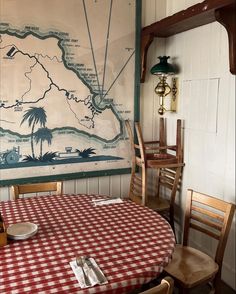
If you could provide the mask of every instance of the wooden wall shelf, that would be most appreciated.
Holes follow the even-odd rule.
[[[236,0],[205,0],[184,10],[174,14],[150,25],[143,28],[141,32],[141,59],[142,63],[141,74],[141,82],[144,82],[146,71],[146,62],[148,49],[155,37],[164,38],[198,27],[212,22],[217,21],[223,25],[227,30],[229,42],[229,49],[230,71],[232,74],[236,74]]]

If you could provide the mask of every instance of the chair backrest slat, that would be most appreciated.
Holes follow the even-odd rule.
[[[19,198],[19,195],[22,194],[38,193],[47,192],[52,192],[56,195],[61,195],[62,193],[62,182],[58,181],[59,182],[50,182],[42,183],[26,184],[14,185],[12,186],[13,194],[13,198],[15,199]]]
[[[191,218],[192,222],[201,223],[204,227],[204,225],[209,228],[209,232],[212,228],[219,231],[221,231],[222,227],[222,225],[224,224],[215,222],[215,220],[212,221],[209,217],[209,219],[205,217],[202,217],[198,215],[194,215],[192,212]]]
[[[220,215],[209,210],[205,209],[201,207],[199,207],[192,205],[192,211],[196,211],[209,216],[209,217],[214,218],[221,222],[225,221],[224,220],[224,217]]]

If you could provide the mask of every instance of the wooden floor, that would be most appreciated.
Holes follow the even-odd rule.
[[[192,291],[191,290],[191,294],[208,294],[210,290],[209,286],[204,286],[197,288]],[[236,291],[235,291],[228,286],[224,283],[222,283],[222,294],[236,294]],[[176,289],[174,293],[175,294],[176,292],[176,294],[178,293]]]
[[[211,289],[210,288],[210,287],[206,285],[193,289],[195,290],[191,290],[190,294],[209,294]],[[144,287],[142,290],[137,290],[130,293],[132,294],[138,294],[145,290],[146,290],[151,287],[153,287],[161,282],[159,280],[158,278],[156,281],[152,282],[145,286]],[[236,294],[236,292],[223,282],[222,283],[222,294]],[[179,294],[178,288],[177,290],[175,287],[173,294]]]

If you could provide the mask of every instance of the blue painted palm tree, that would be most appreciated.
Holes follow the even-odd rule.
[[[80,156],[83,158],[87,158],[91,156],[91,154],[95,154],[97,153],[93,151],[97,150],[91,147],[88,148],[83,150],[76,149],[76,153],[77,152],[79,153],[79,157]]]
[[[37,145],[40,141],[40,157],[42,157],[42,146],[44,141],[45,141],[49,144],[47,145],[51,145],[53,135],[52,134],[51,130],[45,127],[41,128],[39,128],[34,134],[34,138]]]
[[[27,110],[26,110],[22,120],[21,123],[22,125],[25,121],[29,121],[28,122],[29,127],[31,127],[31,141],[32,157],[35,158],[34,147],[33,141],[35,125],[39,123],[41,127],[45,127],[46,122],[47,120],[47,116],[45,111],[43,107],[31,107]]]

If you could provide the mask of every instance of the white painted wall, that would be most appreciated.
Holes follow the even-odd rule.
[[[179,34],[166,40],[156,39],[151,46],[148,53],[147,74],[145,83],[141,85],[141,121],[145,140],[155,139],[158,127],[158,100],[154,92],[155,85],[157,81],[155,77],[151,76],[148,71],[157,61],[157,56],[167,54],[171,56],[180,67],[179,82],[180,86],[178,114],[165,114],[168,119],[168,130],[170,137],[174,137],[176,119],[181,118],[184,122],[184,141],[185,163],[182,194],[178,199],[184,211],[186,188],[192,188],[205,193],[211,194],[223,199],[235,202],[235,87],[235,78],[229,72],[227,35],[224,28],[219,24],[215,22],[214,23]],[[128,193],[130,175],[124,175],[111,176],[70,181],[64,182],[64,193],[97,193],[110,195],[116,197],[126,197]],[[200,1],[186,0],[143,0],[143,27],[150,24]],[[235,289],[235,221],[234,221],[228,242],[224,260],[223,275],[223,280]],[[208,253],[215,247],[208,239],[198,239],[195,245],[202,248],[207,248]],[[0,191],[0,200],[6,200],[10,198],[9,187],[2,187]]]

